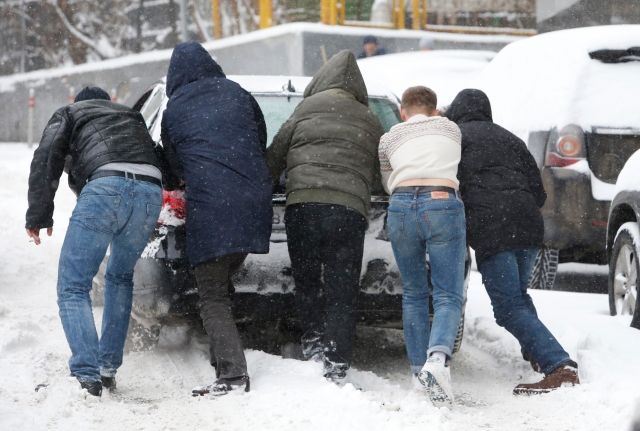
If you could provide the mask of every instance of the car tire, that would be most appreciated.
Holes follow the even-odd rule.
[[[640,266],[638,248],[638,223],[625,223],[618,231],[614,243],[609,266],[608,288],[610,311],[611,316],[628,314],[632,315],[631,326],[640,329],[640,306],[638,299]]]
[[[147,325],[137,321],[132,315],[131,317],[125,345],[125,352],[138,352],[147,351],[155,349],[158,344],[160,335],[161,325],[157,323]]]
[[[553,290],[558,269],[559,255],[559,251],[560,250],[544,246],[538,254],[528,284],[528,289],[549,290]]]

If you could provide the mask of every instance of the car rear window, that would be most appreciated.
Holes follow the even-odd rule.
[[[302,96],[266,96],[254,95],[254,96],[262,111],[266,122],[268,139],[267,142],[267,147],[270,146],[276,133],[278,132],[281,126],[291,115],[297,106],[302,100]]]
[[[253,95],[260,106],[264,116],[267,127],[268,136],[267,147],[271,145],[274,137],[282,125],[291,115],[297,106],[303,100],[302,96],[266,95]],[[396,104],[387,99],[381,98],[369,98],[369,107],[379,118],[386,133],[394,125],[400,122],[399,112]]]

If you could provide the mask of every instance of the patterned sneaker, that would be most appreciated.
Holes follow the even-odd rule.
[[[233,378],[222,378],[218,379],[211,385],[201,387],[197,387],[192,390],[192,395],[194,397],[207,395],[214,396],[220,396],[225,395],[231,392],[241,394],[241,393],[250,391],[250,381],[247,375]]]
[[[418,380],[427,391],[434,406],[439,407],[445,406],[450,407],[454,405],[454,399],[451,382],[450,371],[449,366],[445,364],[438,358],[434,356],[430,356],[418,376]]]
[[[530,384],[521,384],[516,386],[513,391],[513,395],[531,395],[547,393],[562,387],[571,387],[580,383],[576,363],[572,361],[568,364],[566,364],[557,368],[539,382]]]

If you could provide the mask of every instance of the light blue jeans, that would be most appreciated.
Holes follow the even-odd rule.
[[[122,362],[123,350],[129,323],[132,301],[134,267],[149,239],[158,219],[162,203],[162,189],[157,185],[147,182],[117,177],[103,177],[90,182],[82,190],[71,218],[60,255],[57,290],[60,317],[72,354],[69,364],[71,372],[80,382],[92,382],[100,380],[100,376],[113,377]],[[92,279],[96,274],[110,244],[111,249],[105,277],[105,301],[100,340],[96,330],[89,293],[92,287]]]
[[[466,240],[466,228],[464,214],[464,206],[460,198],[454,194],[449,194],[447,199],[433,199],[430,192],[420,192],[417,187],[414,192],[395,192],[390,201],[388,213],[388,228],[394,255],[402,277],[403,285],[402,305],[403,309],[403,325],[407,351],[412,372],[417,374],[426,362],[428,355],[437,351],[451,356],[462,313]],[[427,252],[430,259],[434,314],[433,328],[430,328],[429,315],[429,298],[430,294],[426,261]]]
[[[479,269],[482,275],[483,283],[490,298],[497,324],[511,333],[519,342],[523,351],[536,361],[546,376],[557,368],[571,362],[571,358],[544,324],[539,319],[532,299],[527,292],[528,283],[539,248],[510,250],[492,255],[481,262]]]

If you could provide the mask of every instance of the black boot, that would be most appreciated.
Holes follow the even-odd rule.
[[[116,380],[115,376],[111,377],[101,376],[101,379],[102,387],[110,390],[115,390],[116,388]]]
[[[97,397],[101,397],[102,392],[102,388],[103,386],[101,381],[95,381],[93,382],[80,382],[82,388],[87,390],[89,394]]]
[[[231,392],[238,393],[250,391],[250,383],[249,376],[245,375],[232,378],[219,378],[211,385],[203,387],[197,387],[192,390],[192,396],[196,397],[197,396],[209,395],[214,396],[220,396],[225,395]]]

